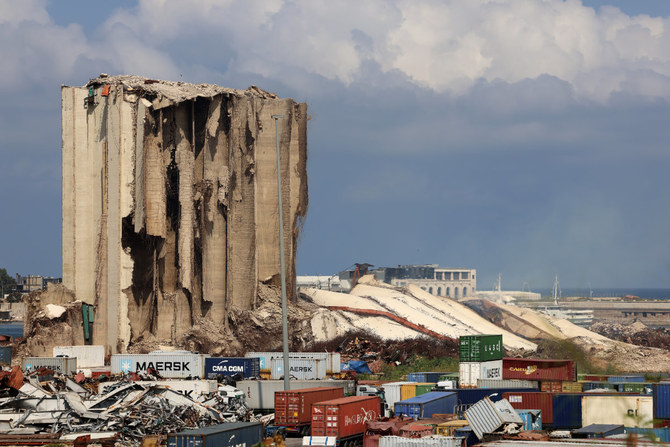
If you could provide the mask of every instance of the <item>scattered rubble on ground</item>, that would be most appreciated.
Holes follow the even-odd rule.
[[[670,351],[670,332],[667,330],[650,328],[640,322],[625,325],[618,323],[609,323],[597,322],[591,325],[590,330],[612,339],[639,346],[660,348]]]

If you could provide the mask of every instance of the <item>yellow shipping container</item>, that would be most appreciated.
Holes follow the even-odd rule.
[[[653,396],[625,395],[594,396],[582,396],[582,425],[585,426],[592,424],[621,424],[628,427],[653,428]]]
[[[578,382],[562,382],[561,385],[561,392],[566,393],[581,393],[582,391],[582,384]]]
[[[454,436],[454,432],[458,429],[469,425],[469,422],[466,420],[455,420],[447,422],[437,425],[435,432],[436,435],[447,436]]]
[[[419,382],[415,383],[405,384],[401,385],[401,400],[405,400],[416,396],[416,387],[419,385],[433,385],[435,384],[427,383],[420,383]]]

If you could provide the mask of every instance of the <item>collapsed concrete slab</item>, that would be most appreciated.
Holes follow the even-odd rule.
[[[92,342],[105,345],[109,353],[124,352],[131,341],[148,332],[159,338],[175,340],[203,316],[227,328],[230,309],[251,309],[255,305],[259,282],[277,282],[280,268],[278,230],[276,147],[274,114],[284,116],[276,121],[279,129],[287,290],[294,291],[296,242],[307,207],[306,140],[307,106],[252,87],[245,91],[204,84],[198,85],[152,80],[136,76],[100,76],[83,87],[62,87],[62,115],[63,283],[79,300],[96,306]]]

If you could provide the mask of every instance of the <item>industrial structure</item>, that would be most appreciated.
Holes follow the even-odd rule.
[[[82,87],[62,87],[62,194],[63,284],[74,292],[75,298],[94,306],[93,343],[106,346],[107,353],[124,352],[131,341],[147,332],[167,341],[186,331],[198,318],[207,318],[226,328],[230,309],[251,309],[257,303],[259,282],[279,285],[280,262],[276,146],[277,139],[281,150],[280,163],[288,290],[294,290],[296,241],[307,206],[307,106],[254,87],[242,91],[204,84],[199,85],[153,80],[135,76],[101,76]],[[282,115],[276,136],[273,115]]]

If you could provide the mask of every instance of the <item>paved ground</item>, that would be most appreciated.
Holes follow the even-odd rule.
[[[298,447],[302,445],[302,437],[286,437],[285,441],[286,445],[286,447]]]

